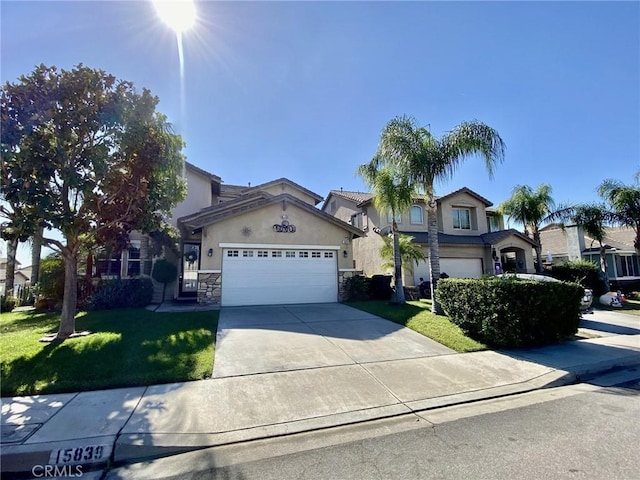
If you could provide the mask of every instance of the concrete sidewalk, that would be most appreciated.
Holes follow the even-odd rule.
[[[109,462],[127,462],[217,445],[283,435],[381,418],[576,382],[579,378],[622,366],[640,365],[640,335],[616,335],[535,349],[501,352],[488,351],[463,354],[442,354],[376,361],[351,362],[340,358],[333,364],[265,373],[245,373],[200,381],[124,389],[2,399],[2,472],[31,472],[35,465],[82,466],[84,472],[103,468]],[[335,344],[343,348],[350,338],[338,338]],[[301,326],[286,331],[296,335],[301,334]],[[326,332],[328,325],[315,327]],[[352,352],[362,353],[351,344]]]

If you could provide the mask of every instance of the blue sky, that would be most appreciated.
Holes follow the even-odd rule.
[[[353,171],[374,154],[381,129],[390,118],[408,113],[438,136],[464,120],[479,119],[497,129],[508,146],[506,158],[491,181],[478,158],[465,162],[452,180],[436,186],[441,195],[466,185],[497,204],[507,198],[515,185],[551,183],[556,202],[596,200],[595,187],[605,178],[616,178],[629,183],[640,168],[640,2],[197,2],[198,24],[184,35],[185,75],[181,82],[175,35],[158,19],[151,2],[93,1],[1,1],[1,82],[15,81],[41,63],[68,69],[81,62],[148,88],[161,99],[159,107],[187,142],[186,159],[234,184],[257,184],[284,176],[325,197],[330,189],[362,190],[366,188]]]

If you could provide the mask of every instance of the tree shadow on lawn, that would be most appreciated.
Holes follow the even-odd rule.
[[[93,331],[93,335],[44,344],[35,355],[19,357],[2,363],[2,396],[81,391],[201,379],[211,372],[217,319],[216,315],[190,314],[158,314],[142,310],[123,309],[80,314],[76,321],[76,329]],[[31,321],[37,325],[38,318]]]
[[[15,312],[15,314],[20,314],[20,318],[13,319],[9,322],[3,322],[2,332],[6,333],[18,331],[23,331],[26,329],[43,327],[51,324],[52,331],[57,331],[57,327],[59,323],[59,312],[29,311],[31,312]],[[14,315],[14,312],[6,314],[9,315]],[[55,326],[56,330],[52,330]]]
[[[346,305],[368,312],[404,326],[417,315],[423,312],[430,312],[429,305],[425,304],[424,307],[415,306],[410,303],[406,303],[402,305],[393,305],[385,301],[363,301],[361,302],[347,302]]]

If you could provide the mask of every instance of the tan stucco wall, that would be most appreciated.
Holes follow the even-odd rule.
[[[187,195],[185,199],[174,207],[171,222],[176,227],[178,218],[195,213],[203,208],[211,206],[212,202],[211,185],[211,179],[186,167],[185,169],[187,185]]]
[[[535,268],[533,252],[531,244],[515,236],[511,236],[503,241],[498,243],[494,246],[497,251],[508,248],[518,248],[524,250],[526,273],[535,273]]]
[[[292,195],[309,204],[315,206],[316,202],[316,198],[311,196],[297,188],[284,182],[267,187],[269,188],[259,189],[268,193],[272,195],[279,195],[285,193]]]
[[[323,211],[345,222],[349,223],[352,215],[360,211],[355,202],[346,199],[342,197],[331,195]],[[332,209],[332,205],[335,205],[335,210]]]
[[[338,257],[338,268],[353,268],[353,261],[351,235],[347,230],[332,224],[292,204],[288,204],[285,212],[280,204],[273,204],[258,210],[239,215],[205,227],[202,234],[202,257],[200,269],[205,270],[216,270],[222,268],[222,252],[221,243],[262,244],[275,245],[300,245],[339,246]],[[296,227],[296,231],[292,233],[278,233],[273,229],[273,225],[282,223],[282,214],[287,214],[287,221]],[[215,253],[209,258],[206,253],[211,247]],[[252,231],[247,236],[243,231],[247,227]],[[342,254],[346,249],[347,257]]]
[[[443,233],[457,235],[478,235],[488,232],[486,216],[485,205],[474,197],[462,191],[461,193],[444,199],[439,202],[439,219],[441,223],[439,225],[440,229]],[[452,212],[454,207],[470,208],[471,212],[471,230],[454,229]]]

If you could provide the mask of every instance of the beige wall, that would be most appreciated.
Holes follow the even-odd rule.
[[[446,198],[439,203],[439,227],[440,231],[447,234],[460,235],[479,235],[488,232],[486,216],[486,208],[485,204],[467,193],[461,192],[460,194]],[[471,230],[453,229],[453,218],[452,214],[455,207],[469,208],[471,211]]]
[[[506,239],[505,240],[494,245],[499,255],[500,250],[511,248],[514,248],[523,250],[525,259],[525,264],[526,273],[535,273],[535,267],[532,247],[530,243],[522,239],[515,236],[511,236]]]
[[[333,195],[331,195],[327,204],[323,211],[345,222],[349,223],[352,215],[360,211],[355,202]],[[335,206],[335,210],[331,207]]]
[[[278,203],[258,210],[239,215],[205,227],[202,234],[202,257],[200,269],[205,270],[220,270],[222,265],[222,252],[221,243],[262,244],[275,245],[304,245],[335,246],[340,247],[338,254],[338,268],[353,268],[353,261],[351,236],[350,232],[321,219],[294,205],[288,204],[285,212],[282,208],[282,204]],[[273,229],[273,225],[282,223],[282,214],[287,214],[289,223],[296,226],[296,233],[278,233]],[[206,254],[211,247],[215,253],[210,258]],[[248,235],[244,233],[245,227],[251,230]],[[347,250],[347,258],[343,254],[343,250]]]
[[[306,193],[295,187],[284,182],[267,187],[269,188],[261,189],[260,190],[268,193],[275,196],[285,193],[292,195],[301,200],[313,206],[317,205],[316,204],[316,198]]]
[[[187,186],[187,195],[184,201],[177,204],[173,211],[171,222],[176,227],[178,218],[195,213],[201,209],[212,205],[211,178],[185,167]]]

